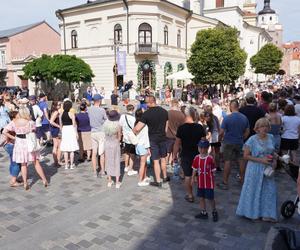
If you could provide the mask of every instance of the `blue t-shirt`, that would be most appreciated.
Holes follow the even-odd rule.
[[[48,111],[48,105],[46,101],[40,101],[38,105],[41,110],[43,111],[43,115],[42,124],[46,124],[45,125],[49,124],[49,122],[46,118],[45,113],[45,108],[47,113]]]
[[[246,116],[238,112],[234,112],[231,114],[226,116],[223,120],[221,127],[225,131],[224,138],[224,143],[229,144],[234,144],[241,145],[245,142],[244,141],[243,135],[246,129],[249,128],[249,122]]]
[[[89,115],[88,113],[84,113],[83,112],[76,114],[76,116],[77,128],[78,132],[87,132],[91,131],[91,129]]]

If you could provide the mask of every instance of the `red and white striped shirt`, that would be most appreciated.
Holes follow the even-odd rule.
[[[214,177],[213,172],[217,171],[216,170],[214,160],[212,156],[208,155],[205,157],[200,157],[200,155],[198,155],[194,158],[193,162],[192,167],[198,174],[198,188],[203,189],[214,189]]]

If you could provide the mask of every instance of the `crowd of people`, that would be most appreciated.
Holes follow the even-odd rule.
[[[86,161],[91,165],[91,173],[96,177],[107,177],[107,187],[121,188],[121,159],[123,154],[125,167],[124,172],[129,176],[137,176],[137,186],[142,187],[150,185],[159,188],[171,180],[167,170],[179,165],[186,195],[184,199],[191,203],[195,202],[194,186],[197,182],[197,195],[200,199],[200,213],[194,216],[199,219],[208,219],[206,200],[210,202],[213,221],[218,221],[218,215],[214,192],[215,185],[226,192],[230,187],[230,175],[232,167],[236,161],[239,167],[238,177],[242,187],[236,214],[254,220],[261,219],[275,223],[278,219],[276,182],[273,174],[276,169],[276,160],[280,154],[289,153],[292,161],[298,165],[297,155],[300,127],[300,96],[299,81],[294,80],[282,86],[277,84],[261,85],[248,85],[235,89],[231,96],[221,100],[218,95],[203,92],[203,98],[200,103],[169,96],[165,106],[160,104],[163,99],[158,99],[150,91],[140,96],[140,103],[133,102],[125,105],[126,112],[121,112],[120,106],[114,105],[104,108],[102,104],[103,94],[93,93],[89,87],[84,98],[76,103],[67,98],[62,101],[53,101],[50,106],[45,94],[41,93],[38,97],[33,95],[15,101],[7,94],[0,95],[0,115],[1,143],[10,158],[10,187],[24,186],[25,191],[30,189],[27,177],[28,165],[32,162],[44,185],[48,187],[48,180],[41,165],[44,148],[50,144],[52,148],[53,167],[63,167],[67,171],[74,169],[76,165]],[[222,174],[222,182],[215,184],[215,174]],[[151,179],[148,169],[153,165],[153,176]],[[297,189],[300,196],[300,178]],[[75,157],[77,151],[80,157]]]

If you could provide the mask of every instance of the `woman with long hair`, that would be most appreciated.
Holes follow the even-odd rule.
[[[50,132],[53,139],[53,147],[52,152],[54,163],[55,166],[58,167],[61,165],[61,154],[60,147],[61,139],[59,134],[60,130],[60,126],[59,111],[61,107],[61,103],[57,101],[53,101],[50,113]]]
[[[35,125],[31,118],[29,109],[25,107],[20,107],[18,115],[16,119],[8,124],[4,130],[5,136],[15,141],[13,153],[13,161],[17,163],[21,164],[21,171],[24,183],[24,189],[29,191],[29,186],[27,180],[27,172],[28,163],[33,162],[35,167],[36,171],[42,180],[45,187],[47,187],[48,183],[43,170],[41,166],[39,161],[40,153],[39,151],[33,152],[28,152],[28,146],[26,138],[26,135],[34,131],[35,129]],[[17,134],[13,137],[8,131],[12,131]]]
[[[78,139],[77,129],[76,126],[75,115],[71,112],[70,111],[72,107],[72,102],[68,100],[64,102],[63,107],[63,111],[61,115],[60,116],[60,122],[62,134],[61,144],[60,145],[60,150],[65,153],[64,154],[65,165],[65,169],[74,169],[74,152],[78,150],[79,150]],[[70,166],[69,163],[69,155],[70,157]]]

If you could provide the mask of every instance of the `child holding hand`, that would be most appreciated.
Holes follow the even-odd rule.
[[[208,154],[208,149],[210,145],[208,140],[201,140],[198,144],[198,148],[199,154],[194,158],[192,166],[193,170],[192,179],[192,185],[197,174],[197,179],[198,185],[197,194],[200,199],[200,206],[201,212],[194,217],[200,219],[208,219],[208,214],[206,210],[206,200],[209,200],[210,204],[212,208],[212,217],[214,222],[218,222],[218,214],[216,208],[214,197],[214,177],[216,169],[213,157]]]

